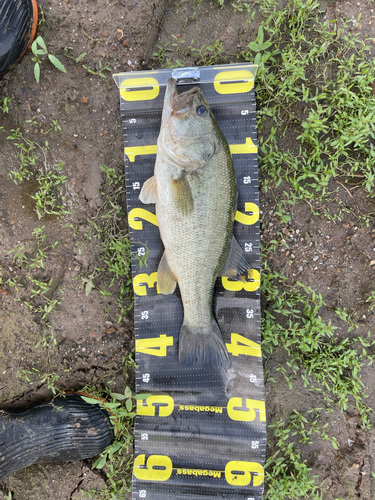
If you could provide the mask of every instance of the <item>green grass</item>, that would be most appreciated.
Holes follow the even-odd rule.
[[[85,235],[86,240],[98,240],[100,244],[102,263],[90,274],[81,274],[87,296],[96,287],[104,298],[111,297],[114,288],[119,311],[118,322],[125,316],[133,304],[133,294],[131,272],[131,263],[130,244],[126,227],[126,214],[123,208],[125,188],[124,174],[118,175],[114,168],[109,168],[105,166],[100,167],[105,176],[101,195],[105,200],[95,216],[88,220],[91,226],[90,232]]]
[[[32,368],[30,369],[21,369],[18,375],[20,379],[30,383],[32,380],[32,383],[46,384],[48,388],[52,391],[53,396],[56,397],[63,395],[65,393],[57,385],[59,381],[60,376],[54,372],[46,373],[41,373],[37,368]]]
[[[292,500],[296,499],[317,500],[321,499],[322,492],[316,481],[316,476],[311,476],[311,468],[307,467],[306,461],[301,459],[301,454],[296,445],[291,441],[292,429],[287,425],[291,422],[286,423],[282,420],[278,420],[274,425],[267,426],[272,429],[275,442],[276,451],[272,453],[265,466],[265,480],[267,488],[264,500]]]
[[[323,21],[318,2],[311,0],[290,2],[284,9],[279,8],[277,0],[258,0],[258,5],[265,18],[259,30],[257,40],[249,44],[248,51],[242,54],[245,61],[254,61],[259,64],[256,88],[258,104],[258,127],[260,138],[260,166],[266,174],[264,185],[266,190],[282,185],[284,191],[278,197],[279,213],[288,221],[287,206],[303,199],[311,205],[312,200],[333,199],[340,183],[351,190],[360,186],[367,192],[369,197],[374,197],[375,179],[375,160],[374,138],[375,97],[371,92],[371,86],[375,78],[375,64],[369,53],[370,46],[360,39],[360,34],[351,33],[352,21],[345,23],[339,20]],[[375,214],[360,214],[356,215],[365,218]],[[324,215],[331,216],[327,207]]]
[[[11,129],[11,134],[7,136],[8,140],[13,142],[19,162],[18,168],[10,172],[9,176],[15,184],[18,184],[31,179],[36,179],[38,186],[36,192],[32,197],[35,201],[35,210],[39,219],[47,215],[54,215],[58,217],[62,217],[71,213],[66,208],[66,200],[64,194],[64,185],[67,181],[67,176],[63,174],[64,162],[51,165],[48,160],[49,144],[46,140],[44,144],[40,144],[29,138],[22,132],[20,128]],[[56,132],[62,131],[57,120],[53,120],[49,129],[43,133],[47,134],[52,130]],[[35,117],[25,121],[30,126],[36,126],[37,124]]]
[[[215,65],[223,62],[224,53],[223,52],[223,43],[218,39],[209,44],[204,44],[200,47],[195,44],[194,39],[191,40],[190,44],[184,46],[185,40],[177,38],[175,35],[171,35],[174,41],[165,43],[161,42],[157,44],[157,51],[152,54],[153,57],[158,66],[164,68],[170,68],[183,67],[192,64],[188,60],[188,58],[193,58],[196,65],[201,66]],[[172,54],[175,56],[173,60],[167,57]],[[181,57],[181,59],[175,59],[175,57]]]
[[[9,104],[13,100],[7,97],[3,97],[5,98],[0,98],[0,109],[4,114],[8,115],[9,113]]]
[[[282,372],[290,388],[293,388],[293,379],[302,378],[305,387],[321,393],[328,406],[335,403],[344,411],[348,408],[349,400],[354,400],[362,419],[362,427],[369,428],[368,414],[370,410],[363,402],[363,384],[360,372],[365,362],[373,363],[373,358],[367,350],[375,345],[369,332],[367,337],[348,336],[342,339],[335,335],[336,327],[324,322],[319,312],[326,306],[321,296],[299,282],[294,286],[289,285],[286,277],[269,269],[266,259],[263,264],[262,291],[269,305],[264,311],[262,321],[263,349],[266,356],[272,355],[277,349],[285,349],[288,361],[276,369]],[[340,319],[348,319],[340,313]]]
[[[110,72],[114,71],[109,67],[109,64],[108,64],[104,66],[101,61],[102,60],[99,60],[98,65],[93,69],[90,67],[86,65],[82,65],[82,67],[86,70],[88,74],[95,75],[99,76],[105,79],[108,77],[103,73],[106,71]]]
[[[281,8],[276,0],[257,0],[263,19],[256,38],[242,54],[242,59],[259,65],[256,82],[256,92],[258,108],[259,163],[264,175],[263,188],[275,196],[276,214],[282,223],[290,222],[289,207],[300,201],[310,205],[312,213],[339,220],[349,211],[363,224],[369,225],[374,213],[350,209],[336,196],[340,188],[352,196],[353,190],[360,189],[372,202],[375,190],[375,132],[374,128],[375,100],[370,88],[375,80],[375,65],[369,54],[369,44],[351,29],[354,23],[339,20],[325,21],[315,0],[296,0]],[[274,241],[262,253],[262,293],[264,304],[262,318],[263,352],[266,359],[266,379],[275,380],[267,368],[267,360],[276,353],[287,361],[275,365],[291,390],[296,380],[302,380],[306,389],[319,395],[321,408],[313,410],[311,415],[303,415],[296,410],[270,423],[269,457],[266,464],[266,500],[321,499],[324,492],[320,477],[313,474],[299,449],[301,443],[308,447],[314,434],[318,439],[331,441],[333,448],[338,448],[338,442],[329,432],[326,422],[330,411],[335,407],[345,411],[357,407],[363,429],[369,429],[369,414],[361,371],[364,365],[373,362],[372,350],[374,343],[370,333],[365,337],[357,336],[355,320],[345,308],[335,310],[338,324],[347,335],[338,334],[334,325],[323,320],[327,307],[321,296],[301,283],[291,284],[285,276],[269,267],[268,256],[277,249],[278,242]],[[337,213],[330,212],[330,203],[333,199],[338,205]],[[368,298],[369,308],[374,308],[374,291]],[[316,210],[316,200],[323,207]]]
[[[57,346],[57,341],[52,331],[51,327],[50,316],[60,304],[64,293],[64,287],[58,282],[53,284],[53,277],[49,277],[46,273],[45,265],[49,257],[50,252],[54,250],[58,244],[58,241],[51,243],[46,242],[45,226],[35,228],[32,234],[33,238],[33,246],[32,250],[27,249],[25,245],[20,244],[8,252],[12,259],[11,277],[6,277],[9,271],[2,271],[0,278],[0,285],[7,290],[14,289],[13,300],[24,304],[33,314],[41,326],[41,331],[46,330],[41,336],[38,345],[45,348]]]
[[[336,328],[323,320],[321,314],[326,306],[321,296],[299,282],[295,285],[290,285],[286,277],[270,269],[267,264],[267,250],[263,255],[262,284],[262,296],[268,307],[263,307],[262,322],[262,346],[266,367],[266,380],[276,382],[267,367],[268,359],[277,352],[286,354],[287,362],[276,364],[276,370],[282,374],[291,390],[296,379],[302,380],[306,389],[320,395],[319,400],[323,403],[322,407],[310,410],[313,418],[307,418],[296,410],[292,411],[288,418],[282,418],[268,426],[271,430],[270,455],[266,464],[266,483],[267,489],[266,500],[320,499],[323,490],[319,485],[319,477],[312,475],[298,449],[299,443],[312,444],[311,435],[316,434],[319,439],[331,442],[334,449],[338,449],[339,445],[335,437],[329,435],[326,424],[321,423],[335,407],[346,410],[354,404],[359,412],[362,428],[370,429],[369,415],[372,410],[366,405],[361,370],[365,363],[372,364],[375,358],[370,352],[375,343],[369,332],[368,337],[348,336],[342,339],[335,334]],[[347,316],[341,314],[337,315],[341,320],[348,320]],[[348,332],[352,327],[350,323],[346,323]],[[269,252],[275,250],[273,245]]]

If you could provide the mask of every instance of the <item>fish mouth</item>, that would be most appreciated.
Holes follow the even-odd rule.
[[[162,121],[166,121],[173,114],[181,114],[188,110],[192,106],[194,97],[194,96],[201,91],[198,87],[194,87],[180,94],[178,92],[176,83],[174,79],[170,78],[167,83],[166,93],[165,95],[163,112]]]
[[[192,107],[194,97],[199,91],[199,87],[193,87],[193,88],[178,95],[176,88],[176,93],[171,99],[170,104],[173,114],[181,114],[191,107]]]

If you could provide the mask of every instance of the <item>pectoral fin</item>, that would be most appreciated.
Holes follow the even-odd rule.
[[[168,264],[166,256],[164,252],[160,261],[157,273],[157,282],[160,293],[166,295],[172,294],[175,290],[177,281]]]
[[[193,211],[194,205],[191,189],[188,181],[185,174],[183,173],[176,179],[172,179],[172,189],[173,195],[177,209],[182,215],[187,215]]]
[[[244,277],[248,278],[248,272],[252,267],[251,263],[248,260],[244,252],[234,236],[233,237],[231,243],[231,247],[229,255],[221,273],[220,276],[225,276],[231,279],[244,281]]]
[[[142,187],[139,197],[142,203],[147,204],[156,203],[157,195],[157,187],[156,180],[155,176],[153,176],[148,179],[145,182]]]

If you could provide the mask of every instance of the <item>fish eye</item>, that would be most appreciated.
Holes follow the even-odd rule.
[[[205,114],[207,111],[206,107],[203,105],[199,105],[196,110],[197,114],[201,116]]]

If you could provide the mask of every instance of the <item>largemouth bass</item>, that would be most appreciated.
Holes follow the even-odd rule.
[[[213,315],[213,292],[216,279],[220,274],[236,279],[249,268],[241,248],[233,236],[233,223],[236,210],[237,192],[233,163],[228,144],[200,89],[195,87],[181,94],[177,92],[175,81],[171,78],[167,84],[160,132],[157,145],[157,154],[154,175],[144,183],[139,198],[144,204],[155,203],[160,233],[165,250],[158,267],[157,281],[160,294],[172,294],[178,282],[184,310],[184,317],[179,336],[179,362],[188,366],[230,366],[229,356],[218,325]]]

